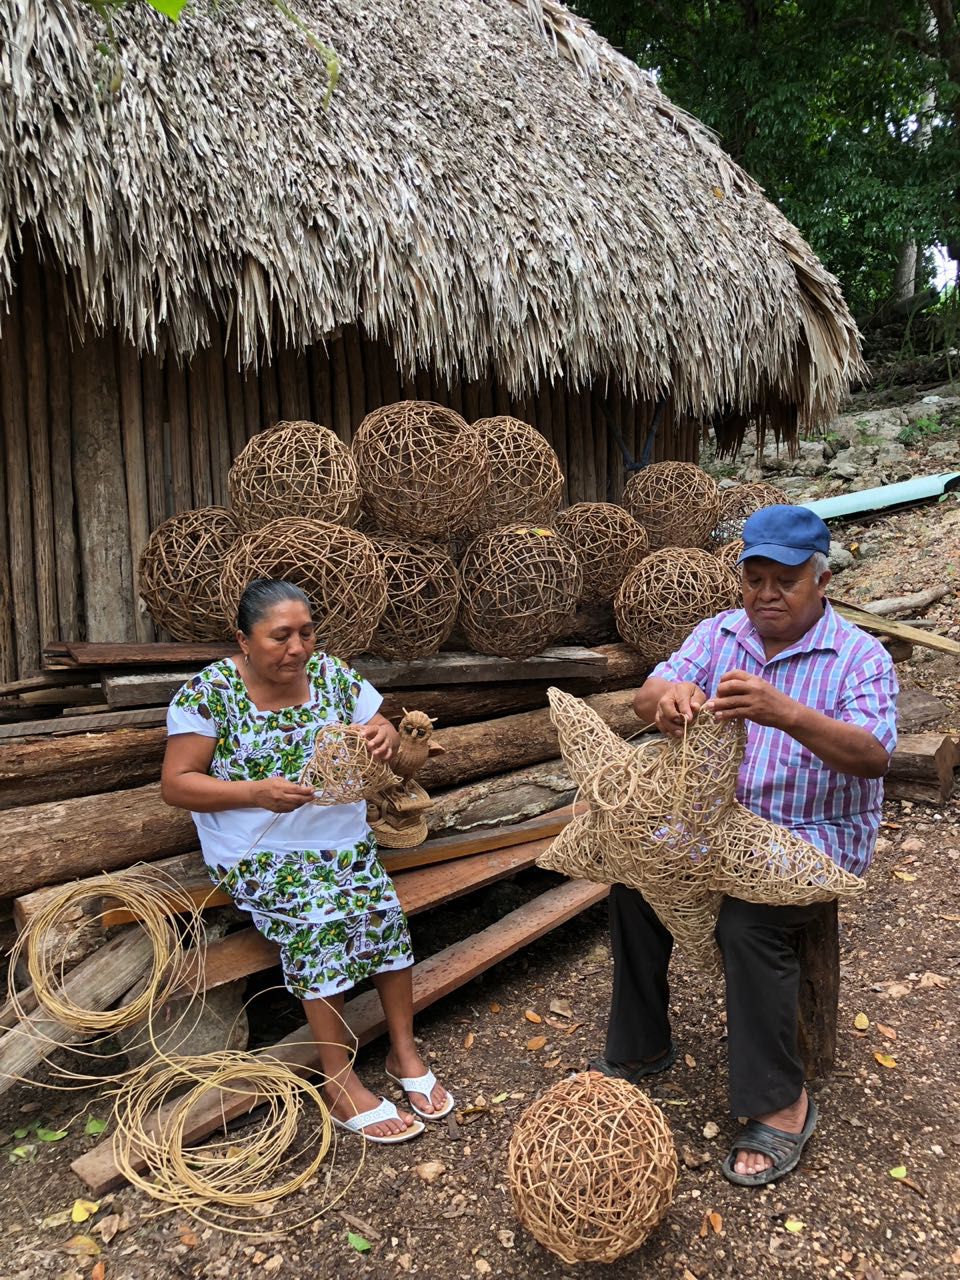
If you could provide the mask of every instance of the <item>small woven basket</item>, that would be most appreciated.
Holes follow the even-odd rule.
[[[228,480],[231,502],[239,523],[245,531],[253,531],[278,518],[289,516],[317,519],[351,526],[356,523],[360,509],[360,488],[355,462],[349,450],[329,428],[311,422],[295,421],[278,423],[252,437],[232,465]]]
[[[624,509],[614,504],[597,502],[582,502],[562,511],[555,517],[554,528],[571,545],[580,563],[583,579],[581,602],[587,604],[610,600],[621,585],[628,571],[647,554],[649,547],[648,535],[642,525]]]
[[[720,500],[717,484],[705,471],[691,463],[666,461],[650,464],[629,478],[623,494],[623,506],[647,531],[651,551],[666,547],[705,547],[718,520]]]
[[[371,541],[380,557],[386,574],[387,590],[387,605],[371,643],[371,651],[390,660],[408,660],[435,655],[452,632],[456,620],[460,595],[459,574],[453,561],[443,548],[434,543],[373,535]]]
[[[465,527],[470,512],[483,497],[489,484],[489,462],[482,434],[472,431],[463,418],[452,410],[428,401],[403,401],[374,410],[363,419],[353,439],[352,449],[362,487],[364,510],[376,529],[415,538],[444,538]]]
[[[221,612],[235,628],[237,607],[245,585],[257,578],[274,578],[289,581],[302,588],[310,601],[319,645],[327,652],[345,658],[368,649],[387,604],[386,576],[380,556],[366,535],[338,524],[308,519],[286,518],[270,522],[259,530],[239,536],[224,560],[221,587]]]
[[[223,507],[212,506],[179,513],[162,522],[151,535],[140,557],[138,573],[140,594],[157,626],[165,629],[177,641],[213,641],[232,638],[234,632],[224,618],[220,600],[220,583],[223,561],[241,532],[232,513]]]
[[[632,569],[618,591],[614,604],[618,628],[622,638],[652,663],[663,661],[673,653],[699,622],[739,603],[737,585],[730,571],[714,556],[697,548],[668,547],[652,553]]]
[[[614,1262],[638,1248],[662,1222],[672,1202],[679,1172],[674,1142],[664,1115],[649,1097],[629,1082],[588,1071],[556,1082],[522,1113],[512,1134],[508,1152],[507,1177],[515,1213],[523,1226],[547,1249],[566,1262]]]
[[[460,566],[462,596],[459,622],[468,643],[479,653],[523,659],[540,651],[568,629],[581,592],[582,576],[574,550],[554,530],[539,526],[516,525],[481,535],[468,547]]]
[[[515,523],[551,524],[562,498],[564,478],[556,453],[541,433],[527,423],[509,416],[496,416],[475,421],[470,429],[479,435],[490,464],[490,481],[486,492],[468,513],[468,527],[475,535]]]

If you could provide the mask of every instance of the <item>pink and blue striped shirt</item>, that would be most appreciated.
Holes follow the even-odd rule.
[[[723,675],[736,669],[760,677],[792,698],[832,718],[865,728],[891,753],[896,743],[896,697],[898,686],[891,658],[876,640],[844,620],[827,603],[822,617],[799,641],[768,661],[765,657],[762,641],[743,608],[726,612],[701,622],[674,655],[654,669],[653,675],[669,681],[691,681],[712,697]],[[797,833],[852,873],[863,874],[870,862],[882,813],[883,780],[854,777],[832,770],[804,746],[783,731],[748,722],[745,758],[738,778],[737,797],[748,809]]]

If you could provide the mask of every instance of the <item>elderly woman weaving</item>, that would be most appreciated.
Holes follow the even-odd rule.
[[[380,694],[339,659],[316,652],[310,607],[304,592],[290,583],[259,579],[245,589],[238,608],[238,654],[208,666],[177,691],[168,711],[168,740],[162,775],[162,793],[166,803],[192,811],[208,869],[265,936],[279,943],[286,987],[302,1000],[317,1047],[332,1116],[336,1124],[380,1143],[404,1141],[424,1131],[422,1122],[366,1089],[351,1068],[342,1013],[345,991],[371,977],[382,1002],[390,1038],[386,1073],[407,1092],[411,1109],[427,1120],[447,1115],[454,1101],[420,1059],[413,1037],[411,968],[413,960],[407,924],[395,890],[379,860],[363,804],[313,805],[314,790],[297,783],[321,725],[337,722],[359,725],[375,759],[388,760],[397,743],[396,730],[379,712]]]

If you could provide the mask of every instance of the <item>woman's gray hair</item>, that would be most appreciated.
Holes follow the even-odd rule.
[[[244,635],[249,636],[253,627],[277,604],[288,601],[303,603],[309,611],[311,607],[308,598],[301,588],[288,581],[271,579],[255,579],[247,585],[240,598],[237,613],[237,627]]]
[[[823,574],[829,570],[829,562],[828,557],[824,552],[815,551],[807,563],[811,566],[815,578],[818,582]]]

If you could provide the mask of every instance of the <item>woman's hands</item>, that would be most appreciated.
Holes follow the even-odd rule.
[[[291,782],[282,777],[273,777],[240,785],[247,787],[248,806],[266,809],[275,813],[284,813],[291,812],[312,801],[315,795],[314,788]]]
[[[379,761],[388,762],[392,755],[398,742],[398,735],[396,730],[388,720],[378,713],[368,723],[356,725],[356,729],[364,738],[372,756]]]

